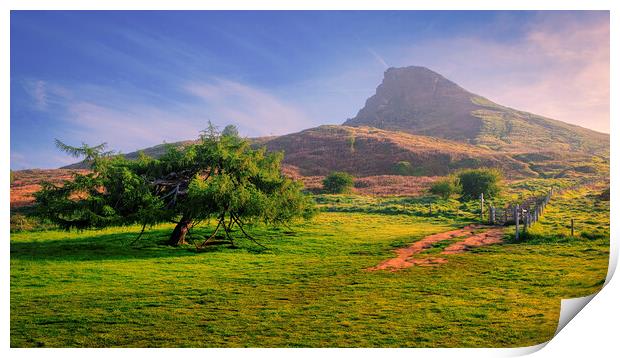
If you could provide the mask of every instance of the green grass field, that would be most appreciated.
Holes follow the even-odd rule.
[[[448,263],[434,267],[414,267],[397,272],[363,270],[395,255],[391,251],[430,234],[461,227],[477,216],[457,211],[454,203],[437,204],[438,215],[423,215],[424,201],[416,213],[389,207],[417,208],[418,202],[399,198],[374,199],[369,197],[337,196],[318,198],[323,210],[313,221],[279,229],[253,228],[254,235],[267,238],[268,251],[248,242],[238,241],[238,249],[220,245],[199,253],[192,247],[173,248],[161,245],[173,227],[156,226],[134,247],[127,246],[140,228],[134,227],[69,233],[58,231],[20,232],[11,234],[11,347],[164,347],[509,347],[535,345],[550,339],[556,329],[561,298],[586,296],[601,288],[607,272],[609,244],[609,201],[599,200],[590,189],[567,193],[552,202],[541,222],[532,227],[527,240],[480,248],[448,258]],[[577,237],[567,237],[566,211],[577,218]]]

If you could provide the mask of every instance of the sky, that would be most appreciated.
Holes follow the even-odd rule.
[[[339,124],[354,116],[375,91],[388,67],[427,66],[468,90],[502,104],[609,134],[609,13],[605,11],[341,11],[11,11],[10,147],[12,169],[59,167],[77,161],[55,149],[54,138],[73,145],[107,143],[110,149],[125,153],[162,143],[196,138],[209,121],[221,127],[235,123],[241,134],[248,137],[285,134],[324,124]]]

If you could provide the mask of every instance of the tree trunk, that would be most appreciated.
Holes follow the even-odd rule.
[[[168,244],[172,246],[177,246],[181,245],[186,244],[185,237],[189,229],[189,226],[191,222],[191,219],[189,219],[184,216],[179,222],[174,229],[169,239]]]

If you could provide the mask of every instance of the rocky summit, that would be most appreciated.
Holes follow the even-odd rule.
[[[356,116],[344,122],[345,126],[368,126],[393,131],[401,131],[413,134],[457,140],[498,150],[522,152],[526,152],[544,149],[579,151],[601,154],[609,151],[609,135],[597,132],[577,126],[499,105],[479,95],[470,92],[439,74],[424,67],[411,66],[400,68],[391,68],[385,71],[383,82],[377,87],[376,93],[367,100],[365,105]]]

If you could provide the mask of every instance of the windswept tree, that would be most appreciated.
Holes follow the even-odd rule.
[[[146,227],[165,222],[174,222],[176,225],[167,243],[174,246],[185,244],[188,231],[197,224],[212,221],[216,224],[214,230],[200,245],[205,246],[221,231],[233,243],[233,232],[240,232],[242,236],[258,243],[247,231],[247,225],[261,222],[275,225],[287,223],[299,218],[308,218],[314,214],[315,208],[313,201],[302,193],[302,184],[282,176],[280,171],[281,153],[267,153],[265,148],[253,149],[248,141],[241,138],[232,129],[222,136],[211,123],[208,129],[202,132],[198,142],[181,148],[170,146],[165,154],[158,159],[141,154],[137,160],[128,160],[122,156],[103,151],[106,145],[73,147],[58,141],[57,147],[75,156],[84,156],[91,165],[92,172],[87,174],[76,174],[72,181],[66,181],[60,186],[44,182],[41,191],[35,194],[39,214],[66,229],[100,228],[115,225],[141,224],[143,233]]]

